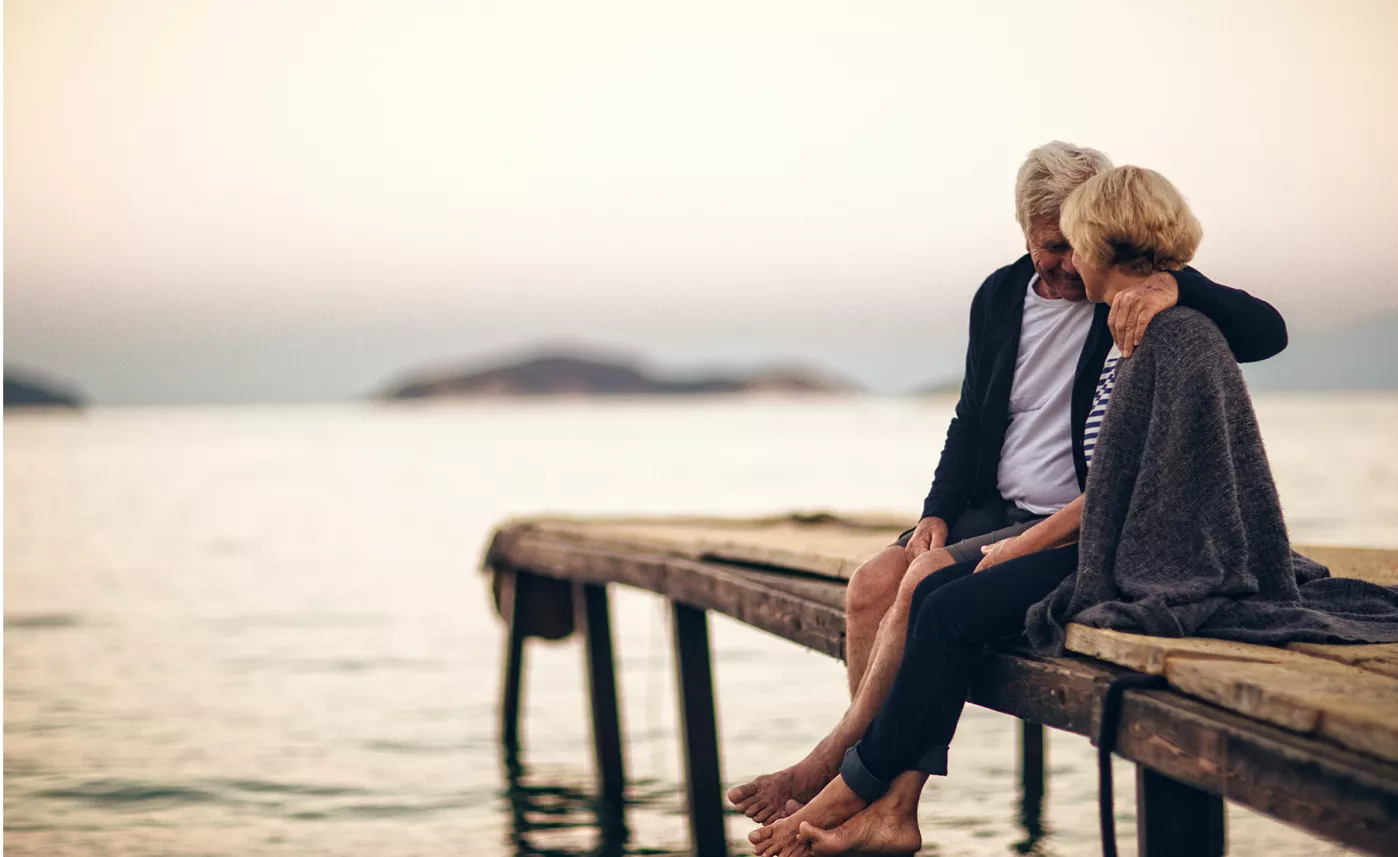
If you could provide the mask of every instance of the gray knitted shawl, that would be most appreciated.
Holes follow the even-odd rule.
[[[1179,306],[1157,316],[1131,358],[1121,361],[1090,469],[1083,512],[1078,569],[1049,596],[1029,609],[1025,625],[1031,643],[1039,650],[1061,655],[1067,622],[1167,637],[1201,636],[1278,645],[1290,641],[1398,642],[1398,588],[1330,576],[1327,569],[1291,550],[1275,486],[1245,383],[1223,336],[1204,315]]]

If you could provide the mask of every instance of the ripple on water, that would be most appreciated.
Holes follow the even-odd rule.
[[[93,805],[114,808],[146,808],[152,805],[165,806],[222,801],[222,796],[213,791],[185,786],[120,779],[104,779],[91,781],[74,786],[41,790],[34,793],[36,797],[82,801]]]
[[[6,614],[4,618],[4,627],[6,631],[32,629],[52,629],[77,627],[86,624],[82,616],[75,614]]]

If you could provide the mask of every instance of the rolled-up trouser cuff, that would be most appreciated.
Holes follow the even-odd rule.
[[[891,788],[891,782],[880,779],[867,768],[859,754],[859,744],[846,751],[840,769],[840,774],[849,788],[864,801],[871,803],[880,798]],[[914,770],[931,775],[946,776],[948,769],[948,745],[937,745],[928,748],[919,759]]]
[[[948,771],[948,753],[949,747],[945,745],[936,745],[928,748],[918,761],[915,769],[923,773],[940,776],[946,776]]]
[[[871,803],[883,796],[891,788],[891,783],[881,780],[868,770],[859,756],[859,746],[855,745],[845,753],[840,769],[840,774],[849,788],[864,801]]]

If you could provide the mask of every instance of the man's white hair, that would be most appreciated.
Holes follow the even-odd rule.
[[[1016,218],[1027,238],[1032,219],[1045,218],[1057,223],[1063,203],[1075,189],[1097,174],[1112,169],[1113,165],[1108,156],[1100,151],[1060,141],[1052,141],[1031,151],[1018,172],[1015,190]]]

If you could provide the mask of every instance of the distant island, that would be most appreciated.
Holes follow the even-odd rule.
[[[805,394],[843,394],[860,392],[854,385],[826,374],[800,369],[762,371],[740,376],[712,375],[689,378],[661,378],[629,362],[590,359],[572,355],[550,354],[481,370],[411,376],[381,393],[379,398],[394,400],[460,397],[559,396],[675,396],[761,393]]]
[[[83,401],[79,394],[55,382],[39,379],[27,372],[17,372],[7,369],[4,374],[3,408],[7,409],[16,408],[79,408],[83,406]]]

